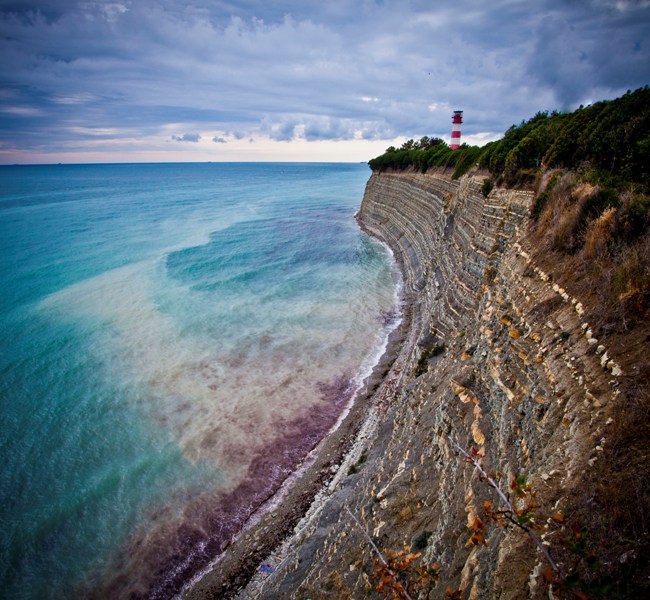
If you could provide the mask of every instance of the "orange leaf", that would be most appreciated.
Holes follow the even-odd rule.
[[[554,522],[559,523],[563,523],[565,522],[565,518],[563,514],[559,512],[554,514],[551,518]]]
[[[448,585],[445,592],[445,596],[451,600],[462,600],[462,591],[460,590],[452,590]]]
[[[484,536],[480,533],[478,532],[471,536],[471,542],[475,545],[477,545],[481,543],[485,545],[486,545],[486,542]]]
[[[472,524],[472,529],[476,532],[486,529],[485,528],[483,521],[480,519],[481,518],[477,516],[473,519]]]
[[[553,581],[554,577],[554,573],[553,569],[549,566],[548,565],[545,571],[544,570],[543,576],[544,580],[547,585],[551,583]]]

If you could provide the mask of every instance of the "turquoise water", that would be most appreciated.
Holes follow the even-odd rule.
[[[0,589],[6,598],[170,598],[194,572],[211,559],[332,426],[375,361],[396,318],[396,281],[390,256],[383,247],[360,232],[354,220],[369,173],[365,164],[166,164],[0,167],[0,396],[2,416],[0,490]]]

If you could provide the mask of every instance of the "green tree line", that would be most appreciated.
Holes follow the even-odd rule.
[[[579,171],[595,183],[618,188],[630,183],[641,184],[647,191],[650,187],[650,89],[645,86],[616,99],[598,102],[570,113],[556,112],[539,112],[530,119],[508,129],[503,138],[481,147],[464,144],[457,150],[452,150],[442,139],[423,137],[419,141],[409,140],[399,148],[389,147],[384,154],[369,161],[371,169],[378,172],[388,169],[401,170],[413,168],[425,173],[431,167],[454,168],[453,177],[458,178],[474,166],[487,169],[497,184],[503,183],[509,186],[532,184],[543,169],[560,168]]]

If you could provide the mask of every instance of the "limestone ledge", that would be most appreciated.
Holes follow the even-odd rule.
[[[275,572],[259,574],[242,594],[241,598],[379,597],[372,575],[374,556],[350,513],[356,516],[381,549],[400,550],[425,531],[430,533],[424,559],[440,564],[439,590],[462,588],[464,598],[543,598],[542,572],[547,565],[523,533],[492,528],[486,546],[467,547],[467,525],[481,512],[484,499],[496,500],[488,487],[450,445],[449,438],[484,455],[483,464],[488,470],[503,473],[504,489],[513,474],[526,473],[537,494],[540,511],[548,515],[569,505],[573,489],[589,484],[590,470],[607,441],[603,434],[621,370],[613,355],[596,339],[584,317],[584,307],[534,264],[526,236],[531,192],[494,189],[486,199],[480,192],[482,177],[465,176],[457,182],[440,173],[387,173],[371,175],[357,219],[365,230],[389,244],[404,272],[405,304],[411,312],[411,330],[399,359],[378,391],[368,419],[351,453],[294,532],[269,560]],[[416,378],[414,368],[425,347],[445,345],[445,352],[429,360],[428,371]]]

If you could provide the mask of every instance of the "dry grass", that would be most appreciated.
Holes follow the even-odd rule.
[[[583,252],[584,259],[602,259],[606,257],[607,253],[608,244],[614,232],[616,224],[616,213],[617,209],[614,207],[609,207],[597,218],[591,221],[586,230]]]
[[[650,297],[650,238],[646,236],[637,243],[624,249],[618,262],[614,275],[614,290],[618,297],[619,301],[635,314],[645,315]]]
[[[570,172],[563,175],[558,175],[557,181],[550,190],[544,189],[540,190],[539,194],[547,194],[547,198],[541,211],[538,223],[539,232],[547,232],[554,224],[558,223],[560,219],[568,209],[571,201],[571,193],[576,184],[576,179],[574,173]]]
[[[650,459],[647,442],[650,437],[650,217],[650,198],[638,192],[627,192],[614,197],[612,191],[579,184],[573,175],[560,175],[546,196],[530,231],[537,263],[574,296],[578,297],[587,309],[585,318],[621,364],[625,375],[620,381],[620,393],[612,412],[603,453],[590,474],[591,484],[575,491],[575,515],[589,531],[600,563],[599,575],[609,576],[620,598],[650,597],[650,485]]]
[[[572,173],[556,174],[551,178],[543,179],[538,196],[543,196],[543,202],[534,207],[533,215],[538,215],[533,230],[533,237],[540,251],[548,255],[553,255],[552,264],[560,262],[572,276],[567,284],[574,294],[585,299],[592,308],[591,321],[607,330],[627,331],[637,323],[646,319],[650,313],[650,199],[642,194],[631,192],[617,194],[612,190],[578,182]]]

